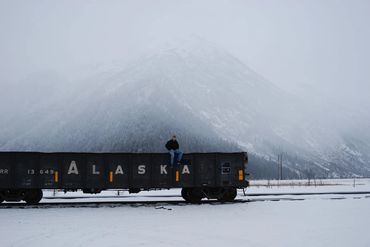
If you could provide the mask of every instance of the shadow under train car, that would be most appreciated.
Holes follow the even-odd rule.
[[[249,184],[245,176],[245,167],[248,161],[247,153],[243,152],[235,153],[195,153],[185,154],[181,163],[170,166],[169,155],[161,153],[46,153],[24,152],[0,152],[0,202],[7,201],[24,201],[29,204],[36,204],[43,198],[42,189],[55,189],[67,191],[81,190],[85,193],[99,193],[104,190],[110,189],[127,190],[131,193],[137,193],[143,190],[182,188],[181,195],[187,202],[198,203],[204,198],[213,199],[226,202],[235,200],[237,188],[246,188]]]

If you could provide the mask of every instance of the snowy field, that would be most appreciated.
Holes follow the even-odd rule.
[[[76,202],[76,206],[24,207],[16,207],[0,208],[0,246],[54,246],[178,246],[267,246],[357,246],[370,246],[370,179],[357,179],[355,180],[326,180],[320,185],[297,185],[299,181],[253,181],[246,198],[240,190],[236,203],[221,204],[216,202],[193,205],[180,202],[179,190],[144,192],[136,195],[129,195],[125,192],[119,194],[115,191],[110,191],[94,196],[78,193],[69,193],[65,195],[61,192],[45,191],[45,199],[41,202]],[[108,203],[90,206],[77,206],[80,201],[103,201]],[[298,195],[305,192],[312,193],[332,192],[332,194],[308,195]],[[335,194],[342,192],[365,192],[369,194]],[[160,201],[154,204],[139,203],[141,201]],[[108,204],[115,201],[122,201],[122,204]],[[294,193],[291,195],[280,195],[279,193]],[[179,201],[179,203],[171,203],[167,201]]]

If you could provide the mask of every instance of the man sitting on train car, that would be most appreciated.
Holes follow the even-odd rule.
[[[173,135],[171,139],[167,142],[165,146],[169,152],[171,160],[171,165],[173,165],[175,157],[176,154],[177,156],[177,161],[179,164],[181,160],[183,155],[183,151],[182,153],[179,149],[179,145],[176,139],[176,135]]]

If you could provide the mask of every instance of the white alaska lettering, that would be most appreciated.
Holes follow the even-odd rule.
[[[123,176],[124,173],[121,165],[118,165],[115,172],[116,176],[118,174],[122,174]]]
[[[76,162],[73,160],[70,165],[68,171],[67,175],[68,173],[68,175],[73,174],[77,175],[79,174]]]
[[[188,165],[184,165],[183,169],[182,170],[182,174],[190,174],[190,171]]]
[[[160,174],[168,174],[166,169],[167,167],[167,165],[161,165],[160,168]]]
[[[142,175],[146,173],[146,169],[145,171],[146,166],[144,165],[139,165],[138,168],[138,174]]]
[[[92,168],[92,174],[97,175],[101,174],[99,173],[101,172],[96,170],[96,165],[93,165]]]

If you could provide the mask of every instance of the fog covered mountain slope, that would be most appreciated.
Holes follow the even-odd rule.
[[[284,153],[284,166],[298,176],[337,176],[370,175],[369,137],[359,131],[367,124],[354,112],[338,111],[335,105],[305,98],[285,92],[249,68],[235,57],[212,46],[196,46],[187,44],[183,46],[170,47],[143,56],[118,70],[114,69],[91,74],[87,79],[69,82],[55,74],[49,74],[44,77],[39,75],[30,79],[29,88],[24,88],[19,92],[10,85],[7,92],[2,99],[2,106],[12,103],[12,107],[2,109],[0,149],[5,150],[52,151],[105,151],[158,152],[165,151],[163,145],[171,133],[177,133],[185,152],[213,151],[232,151],[247,150],[260,159],[273,162],[277,154]]]

